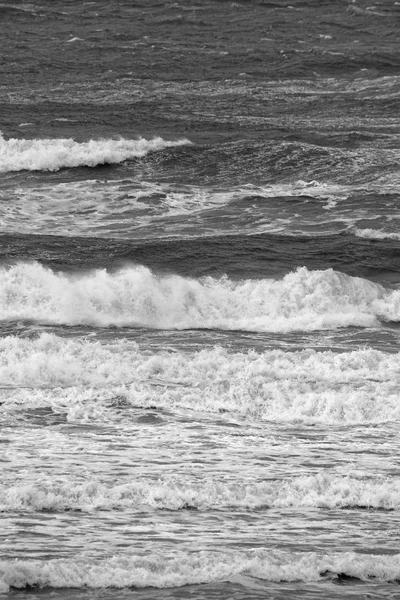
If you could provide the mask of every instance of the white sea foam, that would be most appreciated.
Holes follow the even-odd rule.
[[[260,186],[248,185],[241,189],[249,194],[249,191],[264,197],[295,196],[307,196],[320,199],[327,199],[333,202],[332,207],[336,205],[335,200],[345,199],[355,189],[352,187],[331,183],[322,183],[316,180],[305,181],[301,180],[290,183],[272,184],[268,186]]]
[[[250,185],[226,188],[207,186],[195,186],[139,181],[133,177],[108,181],[91,179],[84,181],[66,182],[43,181],[29,187],[18,185],[0,191],[0,221],[3,228],[18,232],[36,233],[58,235],[84,235],[131,238],[133,233],[147,239],[174,236],[197,236],[201,234],[230,233],[277,233],[319,235],[345,230],[358,234],[355,228],[360,220],[381,218],[386,222],[388,207],[386,199],[383,205],[373,193],[369,198],[366,190],[362,190],[362,211],[355,200],[344,201],[356,190],[348,187],[323,184],[315,181],[265,186],[261,187]],[[294,206],[287,200],[287,196],[295,196],[297,200]],[[392,209],[396,210],[394,198]]]
[[[199,328],[278,332],[325,329],[349,326],[376,327],[379,319],[400,320],[400,291],[389,291],[379,285],[361,278],[351,277],[333,270],[311,271],[304,267],[287,275],[281,281],[272,279],[232,281],[225,277],[218,279],[209,277],[198,280],[174,276],[157,276],[144,266],[128,267],[112,274],[100,269],[91,273],[72,276],[54,272],[38,264],[21,263],[9,268],[0,268],[0,318],[36,320],[40,322],[71,325],[84,324],[99,325],[140,326],[163,329],[188,329]]]
[[[145,228],[145,237],[160,237],[160,229],[164,235],[171,235],[170,220],[179,215],[187,215],[190,219],[173,224],[179,233],[185,228],[193,234],[195,215],[202,211],[220,207],[240,197],[240,192],[235,190],[228,191],[214,190],[197,187],[152,183],[127,178],[122,180],[103,181],[94,179],[64,183],[45,182],[27,187],[23,185],[0,191],[0,220],[2,227],[13,231],[57,235],[88,235],[120,237],[131,237],[134,231],[136,235]],[[196,221],[196,234],[200,233],[198,221]]]
[[[355,228],[351,231],[358,237],[372,239],[385,239],[400,240],[400,233],[386,232],[381,230],[367,229],[363,229]]]
[[[6,593],[12,588],[24,588],[30,586],[61,588],[153,587],[162,588],[176,587],[184,585],[227,581],[241,575],[267,581],[301,581],[308,582],[319,581],[326,577],[333,578],[344,575],[367,581],[372,578],[378,582],[390,582],[400,580],[400,554],[388,555],[358,554],[353,552],[324,554],[315,552],[289,552],[277,550],[260,549],[255,551],[204,551],[188,553],[174,551],[173,555],[165,556],[158,554],[148,557],[126,555],[116,556],[101,560],[89,560],[85,557],[70,559],[56,559],[44,561],[32,560],[0,560],[0,592]]]
[[[135,140],[127,139],[102,139],[79,143],[72,139],[12,139],[6,140],[0,134],[0,172],[27,170],[40,170],[55,171],[65,167],[72,167],[85,166],[92,167],[103,164],[118,163],[131,158],[144,156],[149,152],[163,149],[172,146],[190,144],[189,140],[185,139],[174,141],[166,141],[159,137],[149,140],[141,138]]]
[[[398,393],[400,381],[400,356],[367,348],[343,353],[309,351],[287,352],[276,350],[264,352],[231,353],[220,347],[185,353],[165,351],[156,353],[141,350],[136,343],[123,340],[103,344],[82,339],[65,339],[44,333],[40,338],[33,340],[11,337],[0,339],[0,392],[5,409],[17,419],[20,409],[49,406],[54,412],[64,414],[69,422],[98,422],[117,421],[123,426],[125,418],[129,424],[129,407],[184,408],[198,411],[235,413],[255,419],[289,422],[352,423],[376,423],[398,420],[400,416]],[[115,410],[119,400],[123,400],[126,411]]]
[[[99,510],[134,509],[145,505],[156,509],[179,510],[187,508],[196,508],[200,510],[257,510],[269,508],[288,508],[317,507],[333,509],[337,508],[360,507],[373,509],[400,510],[400,482],[399,478],[363,479],[346,476],[340,476],[326,472],[315,475],[279,480],[251,483],[237,481],[233,484],[211,479],[196,483],[175,479],[167,479],[155,481],[140,478],[129,483],[117,485],[111,487],[95,481],[84,483],[44,481],[37,483],[22,483],[0,486],[0,512],[39,511],[55,511],[76,510],[88,512]]]

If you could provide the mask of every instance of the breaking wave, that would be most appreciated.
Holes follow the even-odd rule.
[[[370,239],[385,239],[400,240],[400,233],[389,232],[385,232],[380,230],[368,229],[364,229],[354,228],[353,233],[358,237]]]
[[[165,480],[151,481],[140,478],[132,482],[111,487],[100,482],[92,481],[88,483],[61,483],[53,481],[10,485],[0,487],[0,512],[29,511],[65,511],[69,510],[89,512],[100,510],[136,509],[142,506],[173,511],[185,509],[212,510],[257,510],[271,508],[289,508],[314,507],[334,509],[341,508],[361,508],[391,510],[400,509],[400,480],[396,478],[362,479],[325,473],[316,475],[302,476],[285,480],[272,480],[255,483],[241,483],[237,481],[231,484],[213,479],[199,483],[179,480]]]
[[[136,343],[125,340],[104,344],[83,339],[66,339],[45,333],[35,340],[8,337],[0,340],[0,389],[2,402],[12,419],[17,419],[19,412],[27,408],[46,407],[70,422],[117,422],[121,428],[133,418],[130,409],[151,407],[157,409],[185,409],[215,413],[233,413],[256,419],[281,422],[332,423],[346,424],[397,421],[400,417],[398,394],[400,375],[399,355],[368,349],[339,353],[307,350],[292,352],[273,350],[259,354],[255,352],[232,353],[220,347],[185,353],[170,351],[152,352],[140,349]]]
[[[43,560],[0,560],[0,593],[6,593],[12,588],[20,589],[29,587],[52,588],[105,588],[112,587],[119,588],[130,587],[143,588],[147,587],[166,588],[194,584],[229,581],[233,577],[243,576],[268,581],[278,582],[282,581],[291,582],[299,581],[310,582],[320,581],[325,578],[334,579],[346,576],[364,581],[391,582],[400,580],[400,554],[388,555],[358,554],[353,552],[324,554],[315,552],[290,552],[278,550],[259,549],[254,551],[203,551],[188,553],[176,551],[166,556],[159,554],[148,557],[126,555],[96,560],[84,558]]]
[[[123,139],[102,139],[79,143],[72,139],[13,139],[6,140],[0,135],[0,172],[27,170],[34,171],[39,170],[56,171],[62,168],[69,168],[82,166],[93,167],[98,165],[119,163],[137,157],[141,157],[152,151],[161,150],[168,147],[180,145],[190,144],[189,140],[183,139],[176,141],[166,141],[159,137],[149,140],[141,138],[135,140]]]
[[[104,270],[72,276],[54,272],[38,264],[21,263],[0,269],[0,319],[5,320],[32,320],[44,323],[72,325],[83,324],[99,326],[135,326],[162,329],[215,329],[266,332],[308,331],[350,326],[369,327],[379,326],[379,320],[400,321],[400,290],[387,290],[380,285],[361,278],[349,276],[331,269],[311,271],[303,267],[279,280],[269,279],[233,281],[225,277],[218,279],[207,277],[198,280],[172,275],[158,276],[145,267],[128,267],[112,274]]]

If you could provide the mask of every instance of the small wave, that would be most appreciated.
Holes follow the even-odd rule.
[[[6,140],[0,135],[0,172],[7,172],[25,170],[36,171],[34,170],[56,171],[62,168],[69,168],[82,166],[93,167],[98,165],[119,163],[132,158],[144,156],[149,152],[180,145],[190,144],[189,140],[185,139],[174,141],[166,141],[159,137],[149,140],[142,138],[134,140],[122,139],[102,139],[79,143],[72,139],[12,139]]]
[[[291,352],[272,350],[259,354],[255,352],[233,353],[219,347],[189,353],[169,352],[148,353],[133,342],[122,340],[104,344],[83,339],[65,339],[46,333],[34,340],[9,337],[0,340],[0,393],[9,417],[13,422],[24,409],[50,407],[53,412],[74,423],[99,422],[117,423],[121,428],[133,418],[132,409],[151,407],[172,410],[181,408],[212,413],[227,413],[243,415],[252,419],[282,422],[330,423],[348,424],[394,422],[400,418],[398,395],[400,376],[399,355],[368,349],[340,353],[311,351]],[[123,410],[115,410],[115,398],[123,400]]]
[[[142,506],[147,506],[158,509],[175,511],[189,508],[201,510],[228,510],[236,509],[249,511],[272,508],[313,507],[334,509],[341,508],[363,508],[383,510],[398,510],[400,506],[400,480],[393,478],[389,479],[367,480],[322,473],[317,475],[262,482],[254,484],[236,482],[232,484],[212,480],[199,483],[177,480],[152,481],[139,479],[130,483],[109,487],[99,482],[81,483],[74,484],[71,480],[67,483],[48,482],[19,484],[0,487],[0,512],[29,511],[85,511],[135,509]]]
[[[18,11],[36,14],[36,7],[34,5],[26,3],[24,4],[17,5],[9,3],[0,3],[0,11]],[[40,7],[41,9],[42,11],[42,7]]]
[[[255,551],[204,551],[188,553],[174,551],[173,555],[165,556],[159,554],[148,557],[125,555],[97,560],[77,557],[73,559],[33,560],[0,560],[0,593],[6,593],[13,588],[21,589],[30,587],[51,588],[123,588],[127,587],[138,588],[154,587],[159,588],[179,587],[185,585],[229,581],[233,576],[244,575],[266,581],[281,582],[316,582],[327,578],[331,579],[349,577],[364,581],[395,582],[400,579],[400,554],[390,555],[357,554],[353,552],[324,554],[315,552],[291,552],[276,550],[259,549]]]
[[[345,188],[351,191],[357,189],[384,191],[395,190],[399,183],[398,160],[398,149],[377,147],[368,144],[350,148],[317,145],[306,142],[282,141],[257,141],[240,140],[211,146],[202,146],[178,148],[173,153],[177,164],[185,164],[185,175],[196,185],[240,186],[250,182],[268,190],[268,186],[287,186],[289,190],[293,185],[306,195],[308,186],[313,195],[320,186],[322,194],[326,195],[330,188],[340,195]],[[157,169],[158,173],[168,174],[170,170],[170,157],[155,161],[149,157],[148,164]],[[336,61],[338,57],[329,57],[329,61]],[[306,183],[315,182],[314,186]]]
[[[400,240],[400,233],[396,233],[386,232],[380,230],[368,229],[363,229],[355,228],[351,231],[358,237],[370,239],[383,239]]]
[[[104,270],[97,270],[87,274],[71,276],[54,272],[38,264],[20,263],[9,268],[0,268],[0,315],[3,320],[34,320],[44,323],[72,325],[84,324],[100,326],[136,326],[163,329],[194,329],[199,328],[264,332],[307,331],[352,326],[367,327],[378,326],[380,320],[400,321],[400,291],[388,291],[380,285],[361,278],[349,276],[331,269],[311,271],[303,266],[280,280],[270,279],[232,281],[226,277],[193,279],[176,276],[158,276],[145,267],[128,267],[112,274]]]

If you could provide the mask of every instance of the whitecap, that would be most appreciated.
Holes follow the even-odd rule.
[[[386,232],[381,230],[377,230],[368,228],[364,229],[355,228],[351,231],[358,237],[370,239],[385,239],[400,240],[400,233],[390,232]]]
[[[144,557],[140,556],[122,555],[97,560],[76,556],[72,559],[34,560],[0,560],[0,591],[6,593],[12,588],[21,589],[34,586],[42,588],[121,588],[130,587],[143,588],[147,587],[166,588],[195,584],[228,581],[233,577],[243,575],[265,581],[308,582],[316,582],[328,577],[332,579],[345,575],[365,581],[390,582],[400,579],[400,554],[360,554],[353,552],[334,553],[304,552],[292,552],[270,549],[259,549],[255,551],[211,551],[207,550],[189,553],[174,551],[173,555],[166,556],[159,553]]]
[[[36,263],[20,263],[14,266],[0,268],[0,319],[33,320],[45,323],[72,325],[84,324],[102,326],[133,326],[163,329],[192,329],[199,328],[264,332],[307,331],[351,326],[368,327],[379,326],[379,319],[400,321],[400,292],[387,290],[380,285],[362,278],[349,276],[331,269],[310,271],[303,266],[280,280],[270,279],[231,281],[228,277],[194,279],[173,275],[157,275],[144,266],[127,267],[115,273],[100,270],[73,276],[55,272]]]
[[[159,137],[148,140],[144,138],[133,139],[108,139],[90,140],[86,142],[77,142],[71,138],[49,139],[21,139],[11,138],[6,140],[0,134],[0,172],[7,172],[25,170],[39,170],[56,171],[62,168],[69,168],[82,166],[93,167],[97,165],[119,163],[131,158],[144,156],[149,152],[179,145],[191,144],[186,138],[175,141],[167,141]]]
[[[297,508],[314,507],[327,509],[350,508],[363,508],[385,510],[400,510],[400,478],[360,478],[338,475],[327,471],[312,475],[256,482],[236,481],[232,483],[210,479],[194,482],[177,478],[162,478],[154,481],[140,477],[128,483],[117,483],[111,486],[95,480],[83,483],[70,480],[58,482],[51,479],[38,482],[21,482],[0,486],[0,512],[14,512],[61,511],[72,510],[88,512],[109,510],[134,509],[147,506],[153,509],[181,510],[186,508],[202,510],[242,510],[251,511],[270,508]]]

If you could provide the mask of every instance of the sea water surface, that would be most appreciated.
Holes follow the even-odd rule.
[[[62,0],[27,2],[13,0],[0,4],[0,597],[20,600],[59,598],[138,600],[173,599],[400,598],[400,565],[400,92],[399,3],[389,0],[314,0],[94,1]]]

